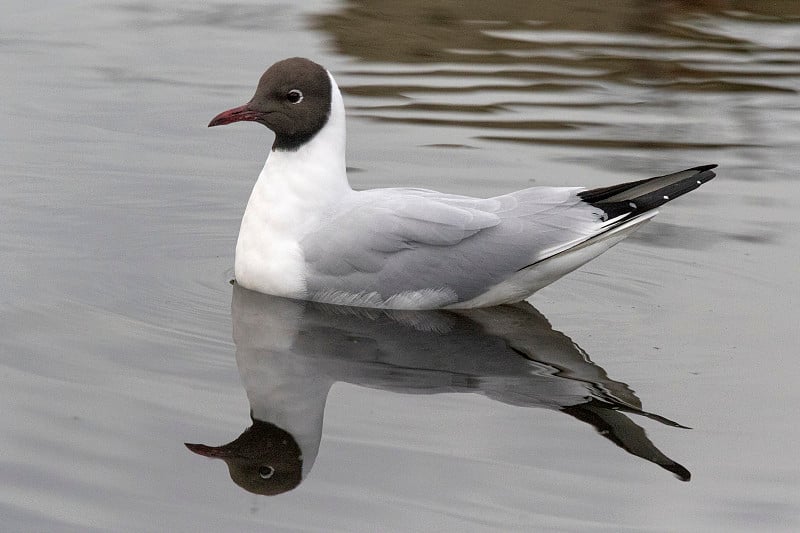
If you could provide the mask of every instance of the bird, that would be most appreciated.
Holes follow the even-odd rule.
[[[410,310],[478,308],[519,302],[612,247],[654,216],[661,205],[694,189],[715,177],[714,163],[656,177],[599,188],[537,186],[489,198],[479,198],[418,188],[385,188],[354,190],[348,182],[345,157],[346,137],[344,100],[333,75],[320,64],[306,58],[294,57],[276,62],[263,73],[250,102],[214,116],[208,127],[243,121],[258,122],[274,132],[274,141],[245,208],[236,245],[234,265],[234,281],[248,289],[277,296],[348,306]]]

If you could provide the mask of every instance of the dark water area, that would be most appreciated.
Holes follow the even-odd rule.
[[[0,480],[0,513],[4,531],[792,531],[800,530],[797,325],[800,211],[800,5],[795,2],[575,2],[348,2],[199,4],[187,2],[6,2],[0,9],[0,178]],[[271,298],[231,286],[234,245],[245,202],[273,139],[270,131],[250,123],[210,131],[205,124],[219,112],[248,101],[263,70],[279,58],[308,56],[329,68],[341,86],[348,112],[348,166],[353,187],[416,186],[486,197],[533,185],[601,187],[708,163],[719,163],[717,179],[663,208],[654,221],[596,260],[516,306],[465,312],[404,313],[341,309]]]

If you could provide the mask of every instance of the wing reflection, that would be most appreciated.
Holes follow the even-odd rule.
[[[691,472],[659,451],[641,428],[623,413],[636,413],[675,427],[684,427],[660,416],[642,411],[640,401],[624,383],[614,381],[565,335],[552,329],[547,319],[528,303],[463,311],[418,312],[351,308],[290,300],[258,293],[234,286],[232,304],[233,331],[237,363],[250,404],[253,424],[232,442],[221,446],[185,444],[192,452],[225,461],[234,482],[250,492],[272,496],[295,488],[310,471],[321,443],[324,407],[330,386],[339,381],[377,389],[414,394],[474,392],[510,405],[555,409],[590,424],[604,437],[630,453],[658,465],[688,482]]]

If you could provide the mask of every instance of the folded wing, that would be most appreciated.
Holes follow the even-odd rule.
[[[309,295],[312,299],[337,303],[378,305],[400,294],[411,294],[430,299],[430,306],[442,306],[472,298],[533,262],[563,250],[591,237],[602,223],[602,211],[583,202],[577,195],[580,189],[542,187],[523,190],[508,195],[487,199],[479,199],[416,189],[386,189],[357,192],[328,214],[319,231],[314,231],[301,242],[308,267],[307,280]]]

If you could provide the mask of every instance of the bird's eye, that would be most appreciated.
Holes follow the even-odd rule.
[[[296,89],[292,89],[287,93],[286,97],[289,102],[295,104],[299,103],[303,100],[303,96],[302,92]]]
[[[271,466],[265,465],[260,467],[258,471],[261,478],[264,479],[268,479],[272,477],[275,471],[275,469]]]

